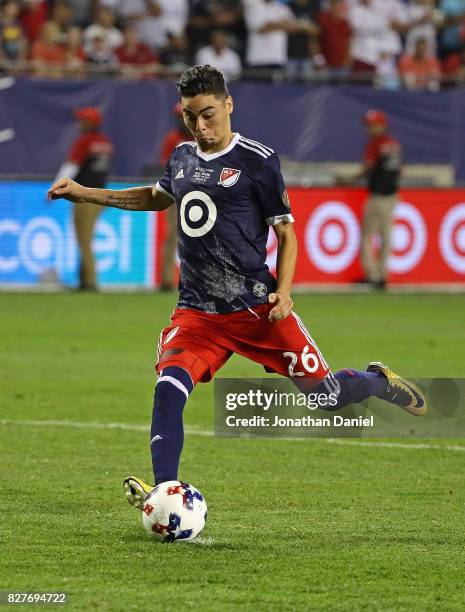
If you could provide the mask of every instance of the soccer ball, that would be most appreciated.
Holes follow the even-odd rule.
[[[195,487],[188,483],[177,481],[167,481],[156,486],[147,497],[142,510],[142,518],[145,529],[158,540],[164,542],[185,541],[192,540],[198,536],[205,526],[207,515],[207,507],[204,497]]]

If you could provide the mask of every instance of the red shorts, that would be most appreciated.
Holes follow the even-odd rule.
[[[235,352],[264,366],[266,372],[277,373],[286,377],[303,377],[321,380],[331,371],[314,341],[298,316],[293,312],[286,318],[276,322],[270,322],[267,317],[273,305],[265,304],[252,309],[225,314],[211,314],[189,309],[176,309],[171,318],[171,325],[163,330],[159,339],[156,369],[158,373],[168,366],[178,366],[188,371],[194,383],[200,382],[208,382],[230,357]]]

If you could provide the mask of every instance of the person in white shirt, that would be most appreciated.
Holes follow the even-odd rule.
[[[383,38],[386,26],[386,18],[378,9],[377,3],[373,0],[359,0],[350,6],[349,19],[353,33],[351,53],[353,60],[353,71],[356,73],[374,73],[381,53],[380,42]]]
[[[401,0],[376,0],[375,4],[376,10],[385,18],[385,26],[382,37],[378,40],[381,46],[381,53],[389,55],[394,58],[398,57],[402,52],[402,43],[401,34],[403,34],[408,30],[406,6]]]
[[[226,33],[220,30],[216,30],[211,33],[210,41],[210,45],[204,47],[199,50],[196,56],[196,64],[201,65],[210,65],[219,70],[224,74],[226,80],[234,79],[240,76],[241,70],[241,61],[238,53],[228,46],[228,39]]]
[[[287,37],[288,33],[296,31],[298,27],[297,22],[289,7],[276,0],[244,0],[244,18],[248,32],[247,51],[246,55],[248,67],[257,68],[281,68],[285,66],[288,60]]]
[[[179,37],[184,31],[188,17],[188,0],[100,0],[100,4],[113,5],[119,17],[135,24],[141,41],[154,49],[159,49],[165,46],[168,40],[168,33]]]
[[[432,56],[436,56],[437,44],[437,32],[434,17],[434,9],[431,0],[411,0],[411,2],[406,8],[407,19],[409,27],[405,43],[405,51],[407,55],[414,55],[417,40],[422,39],[426,40],[428,48],[428,53]]]
[[[122,44],[124,38],[122,33],[119,29],[115,27],[115,17],[112,9],[108,7],[102,6],[98,10],[95,22],[85,29],[84,34],[84,48],[86,53],[90,54],[94,46],[94,41],[96,38],[105,40],[108,47],[113,51]]]

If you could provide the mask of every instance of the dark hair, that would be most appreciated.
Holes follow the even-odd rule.
[[[227,97],[230,95],[224,79],[223,73],[208,64],[195,66],[184,71],[176,85],[181,96],[188,97],[193,97],[200,94],[206,94],[219,95]]]

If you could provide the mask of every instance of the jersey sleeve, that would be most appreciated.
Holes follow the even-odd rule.
[[[174,199],[172,187],[172,179],[171,164],[173,153],[172,153],[167,161],[164,173],[160,179],[156,182],[155,187],[160,192],[164,193]]]
[[[370,168],[376,165],[379,159],[379,148],[375,142],[369,142],[366,147],[363,160],[365,165]]]
[[[259,204],[267,224],[270,225],[276,225],[281,222],[288,223],[295,222],[291,212],[291,208],[288,194],[284,180],[281,171],[279,159],[274,152],[258,169],[255,177],[258,194]]]
[[[90,140],[84,136],[82,136],[74,142],[68,157],[68,161],[81,166],[86,160],[89,154]]]

